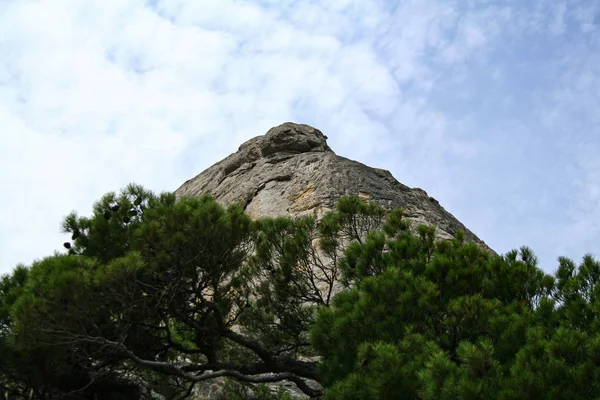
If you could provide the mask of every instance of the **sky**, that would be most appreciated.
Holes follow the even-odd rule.
[[[236,150],[242,142],[286,121],[309,124],[327,134],[330,147],[338,154],[374,167],[388,169],[402,183],[425,190],[499,254],[527,245],[539,256],[539,267],[550,273],[556,269],[558,255],[580,260],[587,253],[600,254],[600,2],[577,0],[439,0],[373,1],[243,0],[4,0],[0,2],[0,274],[61,250],[68,236],[60,232],[61,221],[71,210],[90,216],[92,204],[108,191],[118,191],[132,181],[158,193],[175,190],[185,181]]]

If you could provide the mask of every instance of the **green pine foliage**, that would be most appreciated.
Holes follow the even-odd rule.
[[[466,240],[459,230],[453,240],[437,241],[433,227],[411,225],[400,210],[388,210],[355,197],[344,197],[322,220],[281,218],[251,221],[238,206],[222,207],[209,197],[176,199],[172,194],[156,195],[137,185],[129,185],[118,194],[109,192],[94,204],[92,216],[67,215],[62,230],[71,235],[64,254],[51,255],[26,267],[21,265],[0,279],[0,399],[143,399],[158,395],[172,399],[189,397],[198,385],[224,378],[222,399],[292,399],[289,392],[272,393],[266,383],[289,381],[310,397],[328,399],[600,399],[600,263],[587,254],[580,264],[561,257],[555,274],[546,274],[539,268],[534,253],[526,246],[499,257]],[[334,296],[336,284],[345,289]]]
[[[554,277],[539,270],[533,251],[525,247],[501,257],[493,256],[473,244],[465,244],[460,233],[455,240],[435,244],[429,228],[419,227],[419,236],[413,236],[407,228],[398,225],[399,218],[391,217],[386,226],[368,236],[365,242],[351,244],[343,264],[343,275],[355,279],[355,287],[335,297],[332,308],[320,308],[310,336],[317,352],[324,357],[319,369],[326,387],[325,399],[580,399],[600,397],[600,365],[596,361],[598,339],[597,284],[600,277],[600,264],[588,255],[578,268],[571,260],[562,259]]]

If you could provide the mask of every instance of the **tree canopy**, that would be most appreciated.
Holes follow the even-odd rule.
[[[583,399],[600,397],[599,263],[589,254],[578,264],[561,257],[556,272],[548,275],[539,268],[533,251],[526,246],[498,257],[473,243],[466,243],[460,230],[453,240],[438,241],[433,227],[411,225],[400,210],[388,210],[355,197],[341,197],[335,209],[319,220],[311,217],[250,220],[239,206],[223,207],[210,197],[176,199],[172,193],[156,195],[133,183],[118,193],[108,193],[95,203],[90,217],[70,213],[61,224],[64,232],[72,235],[64,253],[56,253],[27,266],[20,265],[0,280],[0,398],[55,399],[82,399],[197,398],[199,387],[210,382],[221,382],[223,399],[290,398],[290,393],[271,394],[265,384],[288,381],[307,397],[331,399]]]

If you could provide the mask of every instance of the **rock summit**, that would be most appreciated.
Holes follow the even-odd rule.
[[[184,183],[175,193],[177,197],[211,195],[221,204],[239,203],[251,218],[313,215],[319,218],[334,207],[337,200],[344,195],[357,195],[366,200],[375,201],[387,208],[403,208],[407,218],[413,221],[413,227],[420,224],[435,225],[438,239],[451,239],[458,229],[464,230],[466,240],[477,243],[489,249],[482,241],[422,189],[409,187],[397,181],[389,171],[370,167],[358,162],[336,155],[327,143],[327,137],[320,131],[308,125],[288,122],[272,128],[264,135],[255,137],[242,144],[237,151]]]

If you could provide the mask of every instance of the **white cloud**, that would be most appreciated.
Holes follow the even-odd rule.
[[[324,131],[336,153],[392,171],[401,182],[424,188],[490,244],[503,252],[536,237],[536,225],[543,222],[545,231],[569,231],[573,238],[561,235],[571,253],[582,249],[573,245],[590,228],[582,220],[599,214],[597,208],[581,205],[554,228],[536,209],[557,210],[563,199],[537,166],[548,162],[546,144],[531,156],[510,146],[534,145],[549,132],[567,132],[575,115],[579,129],[588,129],[587,140],[597,147],[597,63],[585,53],[599,44],[595,24],[598,8],[581,1],[563,7],[541,0],[531,6],[514,1],[494,2],[407,0],[393,4],[351,0],[327,2],[213,0],[109,0],[97,3],[68,0],[25,1],[0,3],[0,220],[0,272],[50,253],[64,241],[58,231],[61,220],[72,208],[86,214],[101,195],[135,181],[157,191],[170,190],[236,149],[245,140],[287,120],[308,123]],[[598,192],[593,187],[597,169],[592,158],[567,142],[565,149],[581,157],[572,169],[581,175],[576,204],[590,204]],[[574,23],[582,36],[574,39],[575,46],[563,45],[563,56],[546,49],[542,60],[530,50],[554,44],[548,40],[569,36]],[[532,71],[533,81],[525,85],[514,66],[520,64],[549,71],[551,81]],[[572,53],[580,56],[564,74],[555,73]],[[526,188],[534,182],[545,192],[540,200]],[[536,35],[540,45],[533,48],[528,40]],[[543,257],[555,256],[550,248],[543,248]],[[519,199],[510,190],[521,191]]]

